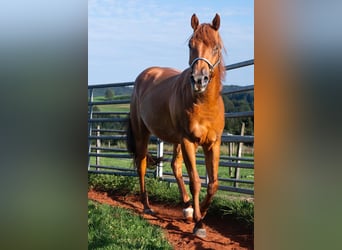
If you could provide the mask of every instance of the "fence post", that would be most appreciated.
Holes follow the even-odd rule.
[[[88,170],[90,170],[90,158],[89,154],[91,153],[91,141],[88,137]],[[91,136],[92,134],[92,123],[90,122],[88,122],[88,136]],[[93,117],[93,106],[91,103],[89,113],[90,113],[89,115],[89,119],[92,119]],[[91,88],[90,93],[90,101],[92,104],[93,100],[93,94],[94,90],[95,89]]]
[[[96,148],[97,146],[96,153],[97,154],[99,154],[100,152],[99,146],[100,148],[101,146],[101,142],[100,138],[97,138],[96,143]],[[96,154],[96,166],[99,166],[100,164],[100,157],[97,155]],[[97,125],[97,136],[100,136],[100,125]],[[100,168],[96,168],[97,172],[99,169]]]
[[[229,144],[229,157],[232,157],[233,155],[233,142],[229,142],[228,146]],[[232,177],[233,167],[229,167],[229,177]],[[231,161],[233,160],[228,160]]]
[[[157,141],[157,155],[158,159],[160,159],[162,159],[163,155],[163,150],[164,142],[162,141],[158,138]],[[162,178],[163,176],[163,162],[164,161],[160,160],[158,164],[157,165],[157,178]]]
[[[240,158],[241,158],[242,152],[243,142],[241,142],[238,144],[237,153],[237,157]],[[240,178],[240,168],[237,167],[235,173],[235,178],[236,180]],[[245,128],[245,124],[246,123],[242,122],[241,130],[241,134],[239,135],[243,136],[244,134]],[[238,187],[238,183],[236,182],[234,182],[234,187]],[[238,160],[237,163],[240,163],[240,160]]]

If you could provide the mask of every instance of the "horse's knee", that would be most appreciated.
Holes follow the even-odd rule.
[[[171,164],[174,175],[176,179],[178,179],[182,178],[182,169],[177,166],[176,163],[172,162]]]
[[[207,194],[211,196],[215,194],[217,192],[218,188],[218,181],[216,180],[213,182],[208,184],[207,190]]]
[[[197,178],[194,178],[193,183],[194,188],[198,189],[198,191],[201,187],[201,180],[198,176]]]
[[[181,178],[182,176],[182,158],[181,158],[178,156],[174,156],[171,162],[171,166],[174,174],[176,178]]]

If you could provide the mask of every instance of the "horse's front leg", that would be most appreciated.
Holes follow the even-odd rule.
[[[193,208],[192,208],[190,203],[190,199],[186,190],[182,174],[182,167],[183,159],[182,155],[181,146],[180,144],[174,144],[173,151],[173,156],[171,164],[172,169],[177,182],[181,197],[183,204],[183,215],[186,220],[191,221],[193,217]]]
[[[190,190],[192,194],[193,200],[193,207],[194,211],[193,215],[195,224],[193,231],[194,234],[200,237],[206,237],[206,232],[203,225],[202,217],[200,209],[199,200],[199,195],[201,187],[201,183],[196,167],[196,151],[197,145],[193,143],[186,139],[183,139],[181,146],[183,157],[187,170],[190,180]]]
[[[207,173],[209,181],[207,188],[207,192],[206,196],[202,202],[201,205],[201,210],[202,218],[204,218],[206,214],[214,195],[216,192],[218,188],[218,170],[220,155],[220,148],[221,140],[217,140],[213,145],[203,145],[203,148],[205,156],[205,161]]]

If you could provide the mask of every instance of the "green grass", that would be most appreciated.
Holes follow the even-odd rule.
[[[145,220],[139,216],[135,215],[130,211],[120,208],[98,203],[93,201],[88,201],[88,249],[166,249],[173,249],[166,239],[161,228],[151,225]]]
[[[230,206],[225,207],[227,208],[222,208],[223,213],[235,216],[235,219],[241,221],[246,224],[247,228],[253,226],[254,222],[254,203],[249,202],[246,200],[238,200],[238,201],[230,203]]]

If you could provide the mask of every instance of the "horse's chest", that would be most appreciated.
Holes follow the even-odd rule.
[[[208,144],[214,143],[217,139],[218,135],[217,131],[209,126],[204,122],[205,123],[201,123],[196,121],[189,124],[191,125],[189,127],[190,137],[197,142],[201,143],[199,144],[210,143]]]

